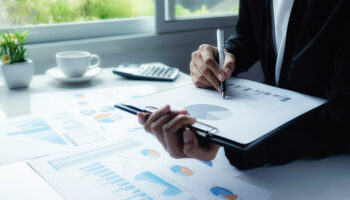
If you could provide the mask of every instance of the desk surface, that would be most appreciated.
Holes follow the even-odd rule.
[[[315,199],[349,199],[350,193],[350,156],[343,155],[317,160],[300,160],[284,165],[260,168],[250,173],[240,176],[239,179],[258,186],[265,189],[272,191],[271,200],[306,199],[310,200]],[[145,84],[145,81],[132,81],[116,76],[112,73],[110,68],[105,68],[99,76],[89,82],[71,85],[69,84],[63,84],[43,75],[35,76],[29,88],[18,90],[8,90],[5,85],[0,85],[0,108],[10,117],[30,114],[30,95],[36,93],[52,92],[91,88],[95,89],[131,85]],[[29,167],[23,162],[4,166],[0,166],[0,199],[61,199],[61,197]],[[164,89],[190,82],[190,77],[182,73],[175,82],[147,82],[147,84],[152,84],[158,89]]]

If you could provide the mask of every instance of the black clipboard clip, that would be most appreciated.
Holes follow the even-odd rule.
[[[211,138],[216,137],[217,132],[218,134],[219,129],[215,127],[199,121],[196,121],[193,125],[183,128],[188,128],[194,131],[198,134],[199,138],[198,136],[200,146],[208,146],[209,141],[210,143]],[[113,107],[115,107],[119,109],[132,114],[136,116],[138,112],[148,113],[151,114],[157,110],[158,110],[158,108],[151,106],[147,106],[143,109],[130,105],[122,104],[118,104]],[[216,141],[212,141],[220,145],[224,145],[221,143]],[[182,129],[181,132],[183,131]]]

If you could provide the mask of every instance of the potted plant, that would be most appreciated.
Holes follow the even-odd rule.
[[[26,30],[21,32],[16,31],[12,33],[12,32],[8,31],[7,33],[0,32],[0,66],[2,70],[4,79],[9,89],[14,89],[19,88],[28,87],[32,79],[34,72],[34,62],[26,58],[26,48],[24,47],[26,39],[29,35],[29,31]]]

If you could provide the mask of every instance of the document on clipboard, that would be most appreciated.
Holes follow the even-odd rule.
[[[269,136],[273,135],[278,129],[299,117],[316,109],[326,103],[327,100],[279,88],[248,80],[237,78],[231,78],[227,84],[227,97],[223,100],[216,90],[202,89],[196,87],[192,84],[163,91],[124,103],[136,108],[158,107],[159,108],[167,104],[171,105],[171,109],[184,109],[188,111],[191,116],[196,118],[200,123],[216,128],[210,130],[205,128],[201,135],[211,141],[226,147],[229,147],[244,151],[248,150]],[[195,128],[199,125],[193,124]]]

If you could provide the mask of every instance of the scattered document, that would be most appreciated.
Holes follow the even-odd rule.
[[[4,164],[28,159],[51,154],[65,150],[69,148],[80,146],[103,141],[107,139],[108,134],[91,128],[82,123],[69,113],[63,112],[60,113],[52,114],[45,116],[36,116],[32,115],[6,119],[0,121],[0,164]]]
[[[236,179],[233,167],[227,167],[220,156],[215,160],[208,162],[201,161],[193,159],[172,159],[168,155],[154,138],[154,142],[141,140],[134,138],[115,143],[111,143],[101,146],[97,145],[93,148],[85,148],[62,154],[45,157],[30,161],[29,164],[35,170],[59,193],[67,200],[83,199],[87,200],[102,199],[108,200],[117,199],[131,200],[172,199],[194,200],[211,199],[229,199],[254,200],[258,199],[265,200],[270,194],[270,192]]]
[[[247,144],[274,130],[289,121],[325,103],[326,100],[290,91],[243,79],[234,78],[229,81],[227,88],[227,92],[229,96],[224,100],[217,91],[197,88],[193,85],[189,85],[153,94],[136,100],[125,102],[125,103],[139,107],[152,106],[161,107],[167,104],[171,105],[173,109],[184,109],[188,111],[190,115],[203,122],[218,128],[219,130],[217,135],[242,144]]]
[[[128,101],[141,98],[143,96],[156,92],[155,87],[147,85],[142,85],[140,86],[130,86],[93,90],[82,90],[65,92],[61,92],[38,94],[31,95],[31,103],[32,113],[39,114],[66,111],[77,117],[77,119],[85,124],[88,124],[97,128],[98,130],[107,132],[114,135],[114,137],[121,136],[120,134],[124,133],[133,132],[143,128],[142,126],[134,127],[137,123],[137,119],[129,114],[121,113],[113,106],[122,101]]]
[[[133,99],[137,99],[143,96],[156,92],[155,87],[147,85],[143,85],[139,86],[127,86],[103,89],[96,89],[92,90],[90,89],[78,90],[63,92],[55,92],[47,93],[31,94],[31,108],[32,114],[55,113],[60,112],[63,110],[67,111],[71,113],[77,113],[83,116],[93,115],[99,112],[107,112],[115,109],[112,107],[117,103],[124,101],[128,101]]]

